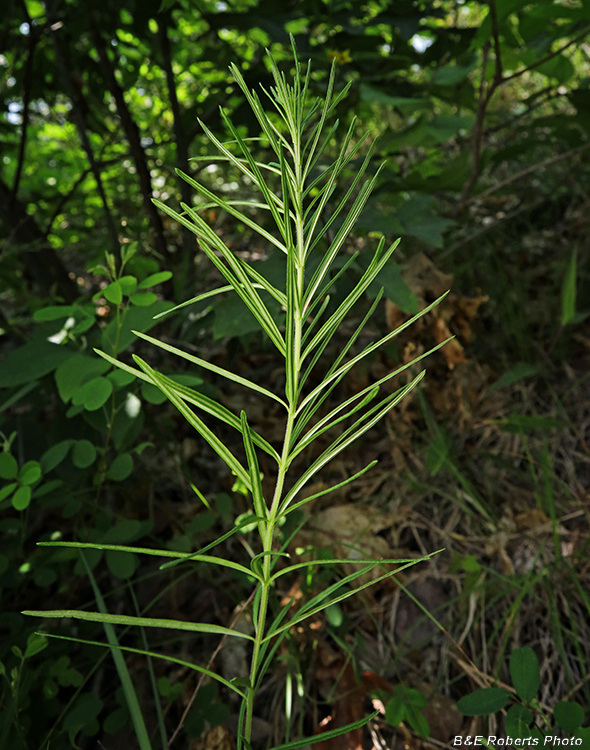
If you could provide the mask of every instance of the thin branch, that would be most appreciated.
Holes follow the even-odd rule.
[[[502,79],[501,83],[505,83],[541,66],[560,54],[573,45],[585,38],[590,32],[590,26],[587,26],[581,33],[569,41],[561,47],[538,61]]]
[[[112,248],[117,258],[120,253],[120,246],[118,233],[103,184],[101,172],[94,154],[86,126],[84,115],[81,106],[82,93],[77,94],[74,89],[58,39],[56,31],[50,30],[51,35],[54,46],[57,61],[64,88],[67,92],[72,104],[72,111],[82,146],[86,154],[91,170],[96,182],[97,190],[103,206],[107,230]]]
[[[482,70],[479,90],[476,116],[476,120],[473,133],[473,153],[471,170],[469,177],[464,185],[460,198],[455,210],[455,215],[459,213],[463,210],[472,189],[479,176],[480,165],[484,131],[484,124],[487,107],[492,95],[499,84],[494,80],[488,88],[486,82],[486,70],[490,45],[487,41],[483,46],[482,53],[483,57],[482,62]]]
[[[33,62],[35,50],[40,38],[39,33],[34,26],[25,3],[23,0],[21,3],[29,28],[28,41],[28,50],[27,57],[24,68],[23,81],[23,95],[22,114],[21,135],[18,154],[17,164],[11,194],[11,203],[15,202],[17,195],[24,164],[29,120],[29,112],[31,97],[33,66]]]
[[[161,215],[152,202],[153,193],[149,168],[144,147],[141,142],[140,130],[130,111],[125,99],[124,92],[116,78],[113,64],[108,54],[105,42],[100,31],[100,23],[92,16],[89,25],[92,40],[95,46],[101,65],[106,85],[114,100],[124,133],[129,144],[131,156],[134,162],[140,185],[143,207],[149,222],[154,249],[163,257],[167,256],[168,252]]]
[[[496,0],[489,0],[490,14],[495,60],[495,70],[494,77],[488,87],[485,78],[490,44],[489,40],[482,48],[482,72],[479,90],[476,117],[473,133],[473,150],[472,165],[469,177],[464,185],[458,202],[454,212],[455,216],[461,213],[469,202],[472,190],[480,175],[481,156],[484,137],[484,123],[489,103],[496,90],[502,85],[524,74],[541,66],[584,38],[590,31],[590,26],[556,50],[550,53],[540,60],[508,76],[503,75],[499,29]]]
[[[492,29],[492,35],[494,44],[495,66],[494,82],[497,87],[503,81],[503,71],[499,33],[499,25],[495,0],[490,0],[490,13]]]
[[[521,179],[526,176],[557,162],[582,154],[590,149],[590,144],[584,144],[548,158],[538,163],[532,165],[511,176],[480,193],[469,198],[468,203],[484,199],[495,192]]]

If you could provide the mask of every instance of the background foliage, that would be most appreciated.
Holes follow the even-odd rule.
[[[445,649],[429,629],[392,626],[396,649],[384,676],[452,702],[504,672],[508,645],[532,646],[545,666],[542,701],[550,708],[567,693],[589,706],[587,629],[588,485],[587,418],[589,414],[587,304],[590,3],[586,0],[460,2],[452,0],[245,2],[195,0],[87,3],[10,0],[0,31],[2,105],[0,179],[0,326],[1,534],[0,566],[3,688],[0,746],[64,748],[110,734],[122,744],[130,727],[123,701],[110,680],[113,668],[94,651],[41,640],[19,611],[59,600],[59,607],[95,599],[76,551],[34,547],[37,540],[63,537],[117,544],[162,540],[175,550],[196,550],[241,507],[240,490],[168,410],[153,410],[161,394],[93,356],[94,345],[115,356],[139,350],[131,330],[149,331],[157,314],[219,282],[206,270],[191,238],[154,207],[152,197],[172,205],[194,201],[190,188],[174,174],[177,167],[230,196],[248,189],[239,176],[223,161],[214,169],[197,160],[208,150],[198,119],[220,137],[228,137],[218,107],[226,109],[244,136],[258,136],[257,126],[227,68],[236,62],[250,88],[270,85],[263,48],[289,67],[288,35],[293,32],[301,58],[313,62],[317,92],[323,91],[332,59],[337,59],[337,87],[352,85],[338,112],[343,129],[357,116],[356,136],[368,129],[376,143],[375,167],[386,158],[375,195],[359,220],[349,248],[362,250],[375,231],[403,238],[398,256],[380,278],[388,303],[373,324],[382,331],[453,286],[453,292],[440,315],[358,375],[359,388],[411,354],[456,333],[458,342],[434,360],[421,396],[364,451],[383,460],[378,480],[362,482],[358,496],[339,498],[343,509],[353,498],[392,523],[372,528],[373,537],[416,553],[446,547],[446,566],[408,584],[419,600],[437,601],[447,628],[472,662],[443,658],[444,672],[423,668],[428,686],[414,684],[404,653]],[[141,568],[133,555],[86,555],[111,607],[128,601],[190,616],[216,607],[221,622],[244,597],[240,577],[202,581],[196,599],[181,574],[165,579],[173,594],[155,594],[154,570]],[[164,319],[158,330],[238,372],[240,367],[272,386],[272,353],[262,347],[249,320],[234,302],[215,298]],[[270,247],[251,245],[247,229],[225,214],[209,210],[205,219],[234,249],[284,274]],[[187,731],[198,737],[209,718],[223,725],[232,708],[227,698],[204,684],[189,716]],[[184,675],[165,670],[155,676],[171,734],[180,719]],[[342,651],[344,636],[359,615],[346,611],[325,627],[322,648]],[[318,673],[295,644],[285,664],[302,681]],[[210,394],[220,386],[210,375],[192,370],[173,376]],[[390,653],[387,629],[366,626],[367,641]],[[362,269],[363,253],[338,287],[343,297]],[[374,669],[367,644],[347,644],[347,649]],[[310,703],[301,699],[301,722],[314,721]],[[195,498],[191,482],[207,497],[208,508]],[[272,432],[273,413],[258,415]],[[222,395],[237,413],[236,393]],[[185,645],[162,642],[171,655]],[[376,619],[381,603],[367,604]]]

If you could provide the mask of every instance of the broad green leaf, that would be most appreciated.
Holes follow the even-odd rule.
[[[105,377],[100,376],[92,379],[76,390],[72,398],[72,404],[75,406],[83,406],[86,411],[95,411],[99,409],[104,405],[111,395],[113,391],[113,385],[112,381]]]
[[[102,700],[92,692],[85,692],[76,698],[71,709],[65,716],[63,720],[63,728],[67,732],[71,746],[75,748],[77,735],[81,733],[86,737],[92,737],[98,733],[100,726],[97,718],[102,710],[104,704]]]
[[[22,485],[33,485],[41,478],[42,472],[40,464],[36,461],[27,461],[20,469],[18,475],[18,482]]]
[[[15,482],[11,482],[0,489],[0,502],[10,496],[19,485]]]
[[[39,322],[46,321],[53,321],[73,316],[77,310],[76,307],[69,305],[61,305],[57,306],[49,306],[35,311],[33,318],[34,320]]]
[[[447,86],[455,85],[465,79],[475,68],[478,64],[478,59],[474,56],[471,62],[467,65],[453,65],[443,66],[436,69],[432,78],[434,85]]]
[[[34,634],[29,635],[27,642],[27,646],[24,654],[25,658],[30,658],[34,656],[44,650],[48,645],[47,638],[43,636],[36,633],[32,633]]]
[[[58,368],[61,364],[73,356],[74,352],[62,346],[43,340],[36,339],[12,351],[4,358],[0,372],[0,388],[7,388],[25,384],[39,379]]]
[[[72,461],[76,467],[81,469],[86,468],[93,464],[96,459],[97,453],[95,446],[89,441],[85,439],[76,441],[72,449]]]
[[[116,577],[122,579],[130,579],[139,567],[139,559],[135,554],[118,552],[110,550],[106,552],[105,557],[107,565],[111,573]]]
[[[505,726],[507,734],[514,738],[518,737],[523,738],[530,736],[530,730],[529,726],[533,720],[532,712],[525,706],[521,704],[510,706],[506,713]]]
[[[106,300],[116,305],[121,304],[123,297],[123,292],[121,283],[117,280],[107,285],[102,291],[101,289],[101,293],[106,299]]]
[[[139,292],[131,295],[130,300],[131,304],[138,306],[145,307],[150,306],[157,302],[158,298],[156,294],[149,292]]]
[[[31,498],[31,486],[19,486],[13,494],[11,502],[14,509],[20,511],[25,510],[29,506]]]
[[[123,481],[133,472],[133,457],[128,453],[124,453],[117,456],[110,465],[106,474],[106,478],[115,481]]]
[[[359,87],[361,100],[366,102],[383,104],[399,110],[406,115],[410,115],[419,110],[427,110],[432,106],[429,98],[418,98],[395,96],[386,93],[375,87],[362,82]]]
[[[581,726],[585,717],[585,711],[579,703],[571,701],[560,701],[555,706],[553,712],[554,717],[557,724],[561,729],[567,732],[572,733],[576,732]]]
[[[59,465],[64,460],[75,441],[74,439],[67,439],[57,443],[42,454],[40,462],[43,473],[47,473]]]
[[[94,378],[102,375],[109,370],[109,364],[102,359],[82,354],[75,354],[70,358],[57,369],[55,373],[55,379],[60,397],[64,403],[68,403],[80,388],[86,383]]]
[[[430,727],[423,713],[419,709],[414,707],[414,705],[410,704],[406,707],[406,715],[408,723],[413,730],[422,738],[428,738],[430,734]]]
[[[457,708],[462,715],[467,716],[482,716],[495,713],[502,710],[509,702],[512,698],[512,694],[508,691],[502,688],[482,688],[460,699],[457,704]]]
[[[538,660],[534,651],[529,647],[515,648],[510,657],[510,671],[512,682],[517,694],[522,701],[527,702],[532,700],[538,692],[540,685],[540,672]]]
[[[406,707],[403,694],[400,690],[394,689],[393,695],[387,702],[385,706],[385,721],[392,726],[397,726],[406,718]]]
[[[173,275],[171,271],[162,271],[151,275],[139,283],[138,289],[148,289],[151,287],[161,284],[170,279]]]
[[[0,478],[8,480],[12,479],[16,479],[18,472],[18,463],[14,457],[8,451],[2,451],[0,454]]]

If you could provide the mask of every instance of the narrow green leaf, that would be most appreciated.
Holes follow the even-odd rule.
[[[561,321],[562,327],[572,322],[576,314],[576,298],[577,276],[577,249],[574,246],[566,271],[562,286],[561,303],[562,308]]]
[[[346,485],[354,481],[363,474],[375,466],[379,461],[374,460],[361,470],[348,478],[337,484],[329,487],[319,492],[307,497],[296,503],[291,504],[285,512],[289,513],[307,503]],[[282,512],[282,506],[281,508],[279,512]]]
[[[298,408],[298,413],[302,411],[309,402],[316,398],[319,393],[330,384],[330,382],[338,377],[343,373],[348,372],[355,364],[363,359],[369,354],[387,343],[421,317],[426,314],[443,300],[449,292],[447,292],[399,327],[376,342],[367,346],[364,350],[357,355],[340,368],[335,371],[329,376],[309,394],[301,403]],[[441,346],[446,343],[442,342]]]
[[[179,397],[217,418],[240,432],[240,419],[223,406],[210,398],[179,383],[166,376],[161,375],[163,380],[171,390],[175,392]],[[157,386],[153,386],[152,380],[141,370],[132,367],[98,350],[94,351],[117,367],[137,377],[157,389]],[[251,429],[252,437],[255,444],[279,462],[280,458],[275,449],[255,431]],[[162,394],[163,399],[167,398]],[[286,404],[282,402],[286,409]]]
[[[189,423],[209,444],[224,461],[233,473],[251,490],[249,475],[238,460],[217,436],[186,404],[166,383],[164,379],[144,361],[134,354],[134,360],[162,391]]]
[[[170,629],[218,635],[225,635],[238,637],[253,641],[253,637],[236,630],[208,623],[198,623],[186,621],[163,619],[159,618],[139,617],[98,612],[91,612],[80,610],[53,610],[47,611],[27,610],[22,612],[23,615],[44,618],[59,618],[72,619],[117,625],[148,627]]]
[[[339,603],[357,594],[367,588],[395,575],[413,565],[427,560],[439,552],[435,552],[421,558],[415,559],[366,583],[348,590],[344,593],[333,596],[338,589],[345,587],[376,567],[385,564],[389,564],[389,560],[374,560],[360,570],[348,575],[308,601],[291,620],[276,629],[269,628],[263,641],[267,641],[285,630],[289,629],[308,618],[325,609],[329,605]],[[348,564],[355,560],[347,560]]]
[[[191,561],[206,563],[235,570],[248,576],[253,575],[250,569],[233,561],[233,560],[201,554],[202,550],[197,553],[180,553],[175,551],[102,543],[72,542],[54,541],[56,542],[37,542],[37,546],[60,547],[68,547],[80,549],[95,549],[104,551],[127,552],[167,558],[173,558],[176,563]],[[237,531],[239,529],[234,529],[226,535],[207,546],[204,550],[210,549],[217,544]],[[164,564],[161,568],[167,567]]]
[[[377,412],[363,425],[359,425],[358,421],[341,435],[328,449],[323,452],[299,478],[283,500],[282,509],[286,509],[296,495],[319,470],[343,450],[360,437],[375,424],[408,393],[418,384],[424,375],[423,371],[410,383],[391,397],[387,398],[371,411],[377,408]],[[366,418],[366,414],[362,419]]]
[[[285,253],[287,252],[285,245],[273,235],[252,219],[247,215],[237,209],[236,205],[249,206],[253,208],[269,208],[268,204],[260,204],[256,202],[240,201],[230,201],[222,199],[210,191],[205,187],[177,168],[176,173],[192,187],[216,206],[227,212],[252,229],[265,239]],[[255,167],[259,170],[257,162]]]
[[[136,331],[135,334],[141,338],[162,349],[178,356],[190,362],[213,372],[259,393],[278,402],[287,409],[287,405],[282,399],[263,387],[232,372],[214,365],[205,360],[190,354],[166,343],[150,336]]]
[[[258,461],[245,411],[241,411],[241,427],[243,439],[249,470],[251,488],[255,513],[257,517],[266,519],[268,512],[263,496],[260,471]],[[262,539],[266,524],[265,522],[259,522],[258,527]]]
[[[301,740],[297,740],[283,744],[274,747],[273,750],[296,750],[321,742],[325,742],[343,735],[367,725],[371,721],[379,714],[379,711],[375,711],[361,720],[351,723],[333,730],[329,730]]]
[[[171,656],[161,653],[121,645],[113,646],[101,642],[47,633],[38,633],[49,638],[53,638],[70,642],[114,649],[121,651],[138,654],[154,658],[160,659],[203,674],[218,682],[238,694],[241,698],[245,699],[245,694],[229,681],[212,671],[190,662]]]

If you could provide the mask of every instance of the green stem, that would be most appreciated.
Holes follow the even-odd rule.
[[[304,276],[304,257],[303,178],[301,164],[301,128],[293,122],[294,168],[297,200],[294,204],[296,243],[295,253],[296,271],[296,286],[294,299],[287,299],[287,305],[295,306],[294,322],[294,354],[292,365],[295,371],[295,386],[291,398],[286,394],[289,406],[282,450],[273,497],[262,540],[263,555],[262,562],[263,578],[257,620],[255,627],[255,640],[253,646],[250,673],[250,685],[248,689],[244,733],[245,741],[250,742],[260,658],[265,632],[271,585],[271,578],[273,562],[272,549],[274,535],[287,472],[290,461],[292,437],[295,425],[297,409],[297,394],[299,389],[300,367],[302,349],[303,317],[301,306],[303,298]],[[284,220],[290,221],[287,215]]]

